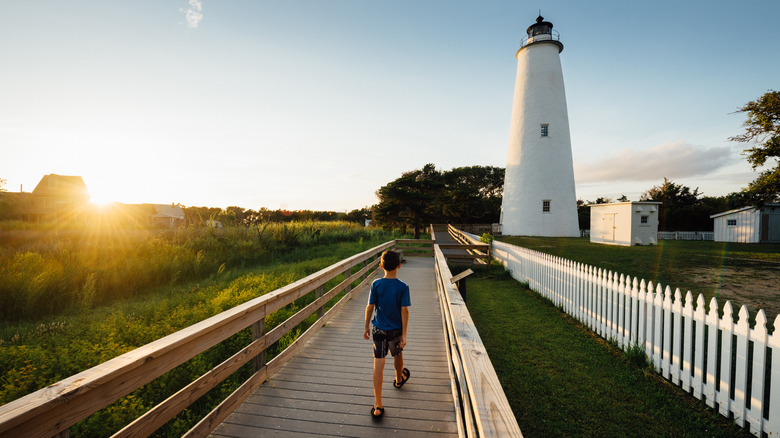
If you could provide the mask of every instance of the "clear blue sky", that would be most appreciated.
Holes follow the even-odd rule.
[[[726,141],[740,132],[744,116],[733,111],[771,89],[780,89],[780,1],[544,1],[264,1],[218,0],[54,1],[21,0],[0,2],[0,175],[9,191],[31,191],[44,174],[82,175],[95,200],[161,203],[347,211],[376,203],[375,190],[404,173],[432,162],[442,170],[471,165],[505,166],[516,67],[515,52],[538,11],[560,31],[578,198],[592,200],[599,196],[639,198],[640,193],[668,178],[714,196],[741,189],[756,176],[739,153],[744,146]]]

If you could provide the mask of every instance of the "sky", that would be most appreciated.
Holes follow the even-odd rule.
[[[742,132],[745,116],[735,109],[780,86],[780,1],[526,1],[362,0],[296,1],[192,0],[77,1],[0,0],[0,175],[9,191],[31,191],[45,174],[82,175],[94,202],[173,203],[194,206],[346,211],[376,204],[375,190],[405,173],[433,162],[441,170],[476,165],[505,167],[519,44],[540,11],[560,34],[577,194],[583,200],[625,195],[632,200],[667,178],[713,197],[740,190],[756,177],[741,152],[746,146],[727,139]]]

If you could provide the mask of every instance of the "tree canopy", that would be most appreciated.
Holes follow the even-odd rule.
[[[744,123],[745,130],[742,134],[729,138],[730,141],[745,143],[754,143],[753,147],[744,150],[744,154],[754,170],[767,164],[771,167],[763,171],[759,175],[744,191],[748,198],[754,203],[759,205],[769,202],[774,202],[780,199],[780,92],[770,90],[759,98],[740,107],[737,112],[747,113],[747,119]]]
[[[659,213],[659,230],[666,231],[708,231],[713,229],[713,223],[711,215],[746,205],[746,201],[743,196],[738,193],[733,193],[725,196],[713,197],[703,196],[698,188],[694,189],[674,182],[664,178],[663,184],[654,186],[643,193],[640,198],[641,201],[654,201],[661,202]]]
[[[376,193],[380,202],[373,207],[374,218],[378,224],[387,227],[413,228],[417,238],[426,226],[432,223],[493,223],[499,220],[503,191],[504,169],[488,166],[457,167],[449,171],[438,171],[434,164],[428,163],[423,168],[403,173],[400,177],[384,185]]]

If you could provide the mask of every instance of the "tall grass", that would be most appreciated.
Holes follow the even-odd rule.
[[[116,229],[105,227],[63,230],[59,229],[16,229],[0,231],[0,320],[20,321],[55,314],[65,309],[88,307],[146,294],[151,288],[206,278],[232,268],[253,266],[270,261],[293,250],[339,242],[369,240],[386,233],[374,228],[366,228],[351,222],[310,222],[268,223],[259,226],[230,228],[218,230],[203,228],[184,228],[172,230]]]
[[[260,266],[226,268],[201,280],[152,288],[143,295],[89,308],[75,306],[59,315],[24,321],[0,323],[0,405],[8,402],[216,314],[302,278],[347,257],[391,239],[392,235],[380,231],[333,227],[320,232],[319,242],[330,242],[308,247],[302,245],[286,249],[268,264]],[[74,426],[70,432],[75,436],[108,436],[248,344],[252,337],[247,328]],[[154,436],[180,436],[243,382],[251,374],[251,366],[245,366],[157,431]],[[311,293],[266,317],[266,326],[269,330],[315,299]],[[295,340],[316,318],[311,317],[265,351],[268,361]],[[282,228],[281,233],[297,232],[301,235],[311,234],[304,228],[287,225],[287,231]],[[326,290],[344,280],[342,274],[325,286]],[[234,235],[227,232],[214,238],[231,239]],[[270,225],[263,233],[272,232]],[[353,241],[339,241],[347,238]]]

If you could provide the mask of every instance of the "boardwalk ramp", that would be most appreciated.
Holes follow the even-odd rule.
[[[345,304],[339,315],[325,325],[294,358],[273,375],[239,407],[212,433],[212,437],[303,436],[337,436],[370,437],[396,436],[409,437],[454,437],[458,435],[441,315],[434,280],[434,262],[432,258],[408,257],[399,271],[399,277],[410,285],[412,303],[408,331],[408,344],[404,351],[405,366],[410,369],[411,378],[403,388],[395,389],[392,384],[394,377],[392,360],[388,357],[384,374],[383,401],[386,411],[382,421],[374,421],[370,415],[373,399],[372,370],[373,366],[372,343],[362,338],[365,309],[368,297],[368,286],[357,292],[353,299]]]

